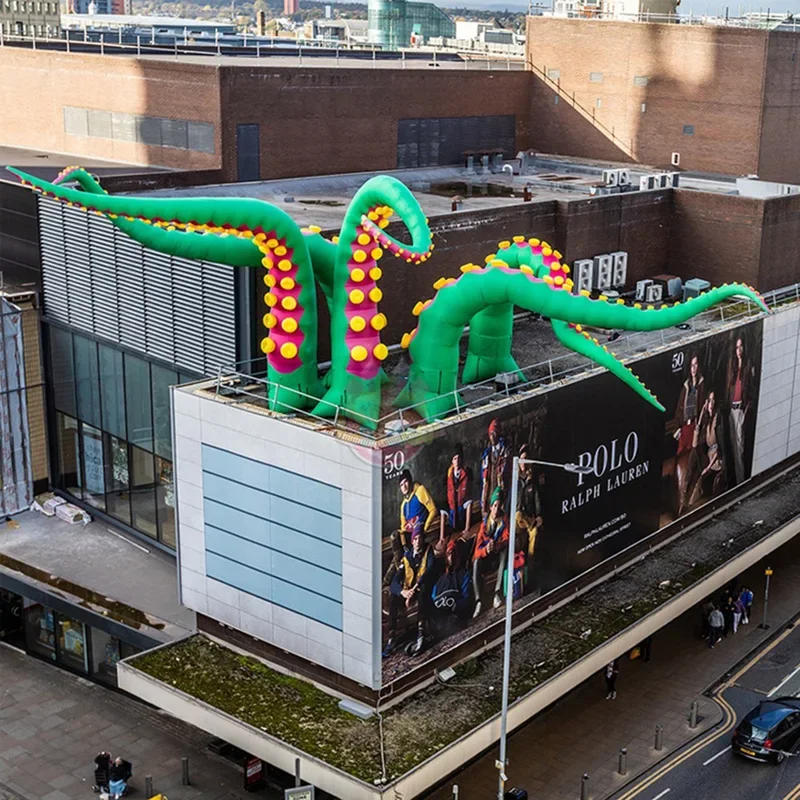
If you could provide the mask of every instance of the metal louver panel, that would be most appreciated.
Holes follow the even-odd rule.
[[[39,197],[45,311],[50,319],[61,322],[169,363],[182,370],[204,374],[214,373],[220,365],[234,363],[236,356],[234,268],[223,265],[174,257],[147,250],[118,229],[107,219]]]
[[[65,323],[69,322],[67,298],[66,266],[63,256],[64,233],[61,203],[40,197],[39,202],[39,228],[43,269],[43,278],[45,313],[52,319]]]

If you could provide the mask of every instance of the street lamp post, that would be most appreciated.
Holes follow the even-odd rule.
[[[507,722],[509,694],[513,595],[513,581],[516,526],[516,513],[518,498],[518,474],[521,463],[560,468],[570,473],[587,474],[592,471],[591,467],[568,463],[561,463],[513,457],[511,499],[509,512],[509,537],[506,564],[506,596],[503,671],[502,704],[500,742],[500,758],[495,762],[499,772],[498,800],[504,800],[505,784],[508,779],[505,770],[507,763]]]

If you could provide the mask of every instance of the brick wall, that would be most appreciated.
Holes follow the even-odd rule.
[[[225,111],[223,126],[224,159],[223,168],[227,180],[236,180],[235,134],[237,124],[260,123],[260,169],[263,180],[306,175],[396,169],[397,120],[407,118],[515,114],[517,119],[517,149],[530,146],[530,76],[524,72],[476,72],[346,68],[337,69],[248,67],[238,66],[221,68],[221,101]]]
[[[770,34],[767,55],[759,161],[757,173],[761,179],[794,183],[800,183],[800,148],[786,145],[796,142],[797,132],[800,125],[800,95],[797,90],[800,79],[800,63],[798,59],[798,46],[800,42],[800,35],[789,32],[774,32]]]
[[[139,164],[150,164],[185,169],[210,169],[220,166],[219,118],[220,112],[217,68],[211,64],[192,64],[180,62],[34,51],[6,47],[0,49],[0,106],[3,110],[2,144]],[[107,139],[71,136],[64,132],[63,106],[87,108],[213,123],[216,127],[216,150],[214,154]]]
[[[757,171],[763,82],[768,36],[767,32],[723,27],[652,24],[528,17],[526,59],[535,76],[531,116],[544,121],[533,128],[534,146],[543,151],[602,159],[632,160],[668,168],[672,151],[681,153],[680,169],[741,174]],[[684,135],[684,125],[694,126],[694,135]]]

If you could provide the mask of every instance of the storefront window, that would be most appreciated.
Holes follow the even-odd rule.
[[[68,332],[56,327],[50,327],[50,341],[52,380],[54,403],[56,409],[72,416],[76,416],[75,386],[73,352],[72,335]]]
[[[106,345],[100,344],[98,347],[102,409],[102,429],[122,439],[127,437],[124,384],[123,357],[122,353]]]
[[[128,438],[130,442],[149,451],[153,450],[153,430],[152,407],[150,373],[150,365],[146,361],[126,353],[124,357],[125,375],[125,392],[128,434]]]
[[[151,366],[152,378],[152,390],[154,433],[154,452],[163,458],[171,460],[172,456],[170,405],[170,391],[169,387],[178,383],[178,373],[154,364]]]
[[[129,488],[129,471],[127,447],[126,443],[114,436],[103,433],[106,477],[105,486],[107,492],[106,497],[107,513],[127,524],[131,523]]]
[[[24,610],[25,620],[25,637],[27,650],[54,661],[56,657],[55,646],[55,628],[54,611],[40,604],[26,602],[26,606]]]
[[[58,637],[58,661],[65,666],[84,673],[88,672],[85,629],[83,624],[58,613],[57,619]]]
[[[160,536],[161,540],[167,547],[176,548],[175,531],[175,494],[174,489],[173,466],[171,461],[156,457],[157,501],[157,508]]]
[[[74,361],[77,407],[77,415],[79,419],[98,428],[101,423],[99,378],[98,367],[97,346],[95,342],[78,335],[74,335]]]
[[[94,677],[105,683],[116,685],[117,681],[116,666],[121,657],[120,647],[121,643],[118,638],[92,627],[91,633],[92,671]]]
[[[82,435],[84,474],[83,499],[95,507],[105,511],[105,466],[103,442],[101,431],[86,424],[81,424]]]
[[[81,497],[80,450],[80,445],[78,437],[78,423],[76,419],[65,414],[57,413],[58,463],[58,476],[60,488],[77,496]]]
[[[137,447],[131,445],[131,489],[132,523],[134,527],[155,539],[157,538],[157,520],[155,498],[154,458],[152,454]]]

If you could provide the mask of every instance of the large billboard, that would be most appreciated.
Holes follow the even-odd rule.
[[[442,429],[439,433],[383,450],[382,532],[383,556],[382,611],[384,684],[471,637],[502,617],[508,564],[512,560],[515,602],[519,607],[556,588],[750,477],[761,362],[761,320],[659,353],[634,364],[634,371],[665,406],[667,413],[660,413],[608,373],[602,373]],[[514,455],[561,464],[574,463],[592,469],[588,474],[570,473],[558,467],[533,465],[522,469],[519,476],[516,547],[511,559],[507,551],[512,459]]]

